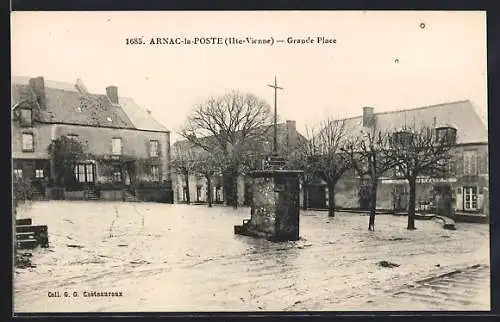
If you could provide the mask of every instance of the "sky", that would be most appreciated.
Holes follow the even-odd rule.
[[[15,12],[11,14],[11,72],[13,76],[42,76],[53,81],[74,82],[80,77],[90,92],[105,93],[106,86],[116,85],[120,96],[132,98],[172,132],[172,141],[179,138],[176,132],[184,123],[194,105],[211,96],[221,95],[233,89],[254,94],[274,105],[274,91],[266,85],[274,82],[275,75],[282,89],[278,94],[278,112],[280,119],[295,120],[300,133],[327,117],[337,118],[361,115],[363,106],[373,106],[376,112],[398,110],[466,99],[470,99],[481,117],[487,119],[486,13],[479,11],[281,11],[211,12]],[[189,45],[149,45],[150,37],[188,38],[221,37],[284,39],[284,43],[253,45],[248,44],[234,45],[193,44]],[[336,39],[336,43],[322,44],[287,44],[287,37]],[[126,45],[126,38],[142,38],[146,45]]]

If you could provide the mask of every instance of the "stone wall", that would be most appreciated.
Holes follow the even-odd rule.
[[[269,170],[271,171],[256,171],[249,174],[250,185],[252,192],[251,218],[249,222],[243,229],[251,236],[264,237],[273,241],[299,240],[299,213],[300,209],[299,194],[299,172],[293,171]]]
[[[274,190],[274,178],[251,178],[252,193],[252,198],[253,206],[251,212],[251,219],[250,224],[251,228],[272,235],[275,233],[275,218],[277,199],[277,194]]]
[[[124,197],[124,192],[121,190],[103,190],[101,191],[100,192],[100,199],[104,200],[113,201],[122,201]]]

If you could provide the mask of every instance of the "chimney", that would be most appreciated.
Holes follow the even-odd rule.
[[[78,77],[75,83],[75,87],[81,94],[85,94],[89,92],[88,91],[82,80],[79,78]]]
[[[45,109],[46,107],[46,96],[44,82],[44,78],[41,76],[38,77],[29,79],[29,84],[33,92],[35,93],[36,99],[41,109]]]
[[[375,108],[366,106],[364,107],[363,108],[363,126],[366,127],[370,127],[374,125],[375,117],[374,113],[374,109]]]
[[[119,104],[118,93],[118,88],[115,86],[109,86],[107,87],[106,88],[106,94],[110,100],[113,104]]]
[[[297,136],[296,125],[296,121],[291,120],[287,120],[286,123],[287,148],[291,150],[297,146]]]

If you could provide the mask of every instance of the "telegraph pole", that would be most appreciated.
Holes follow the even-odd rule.
[[[277,156],[277,91],[278,89],[283,90],[283,88],[278,86],[276,75],[275,77],[274,84],[272,85],[268,84],[269,87],[274,88],[274,126],[273,145],[273,154]]]

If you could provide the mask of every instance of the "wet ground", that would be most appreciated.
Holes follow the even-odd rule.
[[[395,310],[416,309],[406,301],[400,301],[394,294],[416,281],[477,264],[489,264],[489,225],[457,223],[457,231],[444,230],[439,222],[417,221],[417,231],[406,231],[406,218],[389,215],[377,215],[375,233],[367,230],[368,217],[354,213],[338,213],[335,218],[328,218],[326,212],[301,211],[300,234],[303,239],[297,242],[275,243],[233,234],[233,226],[250,217],[248,207],[235,211],[231,208],[147,203],[96,202],[35,202],[17,217],[31,217],[34,224],[48,224],[50,248],[34,250],[32,260],[36,268],[16,269],[14,273],[14,312],[67,312],[104,311],[108,312],[181,311],[380,310]],[[455,296],[451,293],[436,300],[431,309],[457,309],[457,302],[449,301]],[[461,310],[489,310],[489,300],[458,303]],[[484,298],[489,292],[489,267],[476,286]],[[90,297],[84,295],[93,292],[122,292],[122,296]],[[379,267],[380,260],[400,265],[392,267]],[[385,301],[376,301],[388,297],[393,304],[390,308]]]
[[[479,308],[488,307],[490,302],[490,270],[488,265],[472,265],[472,266],[438,276],[407,284],[399,290],[383,298],[379,298],[367,302],[375,308],[380,307],[380,303],[384,303],[385,307],[384,310],[393,309],[400,307],[407,307],[413,310],[442,310],[443,303],[446,303],[447,309],[460,310],[466,307],[477,307]]]

